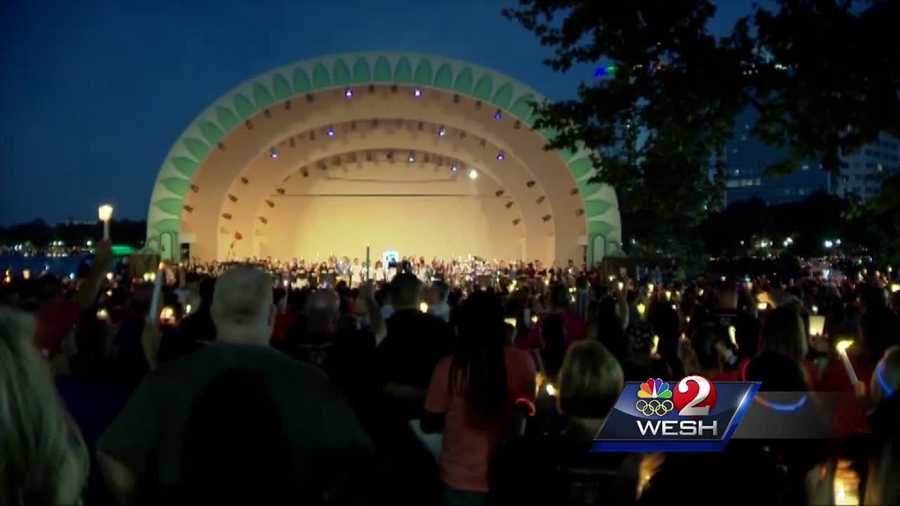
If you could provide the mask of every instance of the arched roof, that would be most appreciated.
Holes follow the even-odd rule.
[[[394,84],[435,89],[487,103],[529,126],[533,125],[536,119],[532,104],[545,99],[530,87],[504,74],[467,62],[429,55],[409,53],[352,53],[324,57],[288,64],[247,80],[223,95],[196,117],[171,148],[160,168],[152,194],[148,214],[148,239],[165,232],[177,234],[181,228],[181,209],[193,178],[215,148],[234,130],[242,126],[244,122],[275,104],[306,95],[332,89],[373,84]],[[594,173],[588,150],[577,151],[559,150],[560,154],[577,186],[582,199],[589,245],[600,235],[618,252],[621,242],[621,228],[615,191],[610,187],[587,182]],[[544,139],[554,139],[554,130],[545,129],[540,132]]]

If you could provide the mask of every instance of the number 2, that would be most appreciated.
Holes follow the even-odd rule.
[[[700,376],[688,376],[678,383],[677,389],[681,393],[688,393],[688,382],[692,381],[698,385],[698,393],[688,404],[684,406],[678,414],[682,416],[708,416],[711,406],[695,407],[699,404],[706,400],[710,392],[710,386],[707,380]]]

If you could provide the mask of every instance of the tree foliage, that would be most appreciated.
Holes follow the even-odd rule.
[[[884,130],[893,131],[900,125],[900,45],[894,42],[900,21],[900,1],[778,0],[768,6],[756,5],[723,36],[712,35],[708,24],[717,11],[713,0],[632,0],[627,2],[588,0],[520,0],[518,7],[505,9],[503,14],[533,32],[554,54],[545,64],[563,73],[577,64],[600,64],[597,78],[580,86],[576,99],[539,104],[540,118],[535,127],[553,129],[560,135],[547,147],[576,149],[587,146],[595,151],[596,180],[616,187],[624,214],[643,218],[648,240],[665,242],[694,230],[724,191],[725,145],[734,137],[736,116],[749,109],[756,113],[750,134],[770,145],[785,149],[786,158],[769,166],[770,173],[790,173],[804,160],[820,159],[828,171],[839,172],[838,153],[854,151]]]

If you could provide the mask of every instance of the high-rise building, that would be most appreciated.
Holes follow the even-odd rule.
[[[736,138],[728,144],[726,154],[726,190],[725,203],[758,198],[771,205],[802,200],[819,191],[828,191],[830,178],[818,162],[805,162],[793,173],[782,176],[769,176],[765,174],[767,167],[784,159],[786,155],[785,151],[770,147],[750,136],[750,118],[748,113],[743,122]]]
[[[882,184],[885,178],[894,174],[900,174],[900,141],[885,133],[881,133],[876,140],[852,153],[841,157],[841,175],[833,179],[832,192],[843,198],[855,199],[866,201],[875,197],[880,193]]]

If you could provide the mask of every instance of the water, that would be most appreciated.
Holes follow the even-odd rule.
[[[79,266],[82,262],[91,257],[90,255],[79,255],[63,257],[32,256],[26,257],[19,255],[0,255],[0,274],[7,269],[11,269],[13,276],[21,275],[22,270],[29,269],[33,275],[38,275],[45,270],[58,275],[67,275],[71,273],[77,273]]]

